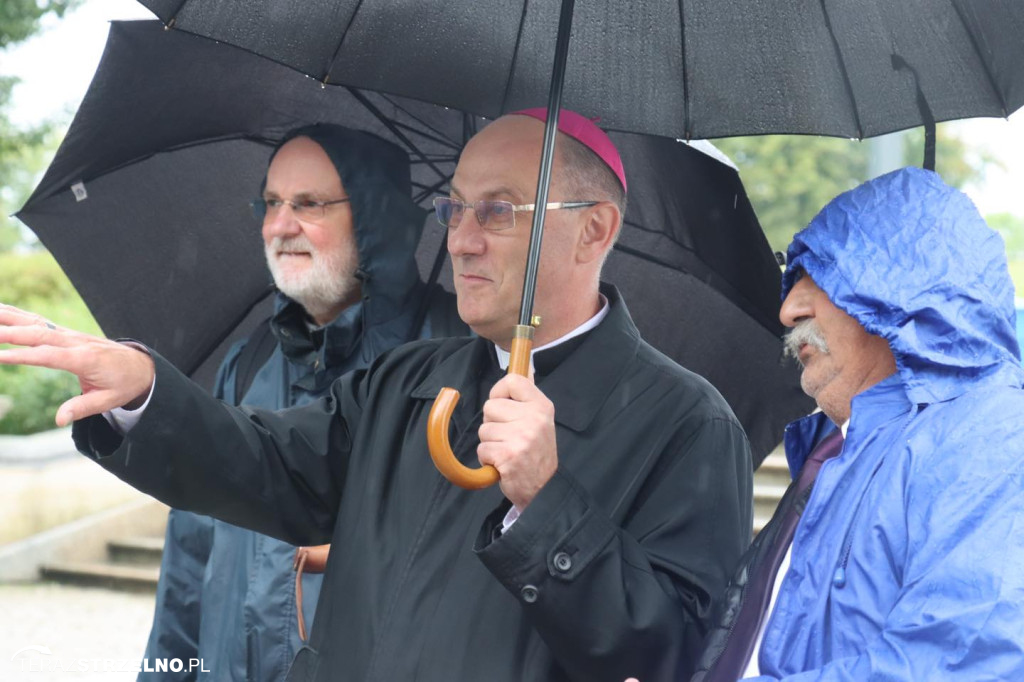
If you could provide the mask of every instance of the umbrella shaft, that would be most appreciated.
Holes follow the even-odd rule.
[[[561,106],[561,100],[574,4],[574,0],[562,0],[547,111],[540,171],[538,181],[536,205],[531,231],[519,321],[519,325],[530,325],[533,315],[533,308],[543,231],[557,129],[558,116]]]

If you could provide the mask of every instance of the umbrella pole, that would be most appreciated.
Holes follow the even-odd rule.
[[[510,354],[509,373],[528,375],[534,327],[533,309],[544,225],[555,146],[558,118],[561,107],[561,102],[574,5],[574,0],[562,0],[549,96],[536,198],[536,204],[531,231],[520,311],[519,322],[514,330]]]
[[[530,239],[519,322],[514,328],[508,372],[528,376],[534,327],[532,314],[541,246],[541,241],[553,160],[558,114],[560,110],[566,60],[574,6],[574,0],[562,0],[542,152],[535,210]],[[445,386],[440,391],[428,415],[427,436],[429,452],[437,468],[449,481],[463,488],[476,489],[488,487],[498,481],[498,473],[494,467],[487,465],[474,469],[465,466],[453,455],[448,436],[450,419],[459,398],[459,391]]]

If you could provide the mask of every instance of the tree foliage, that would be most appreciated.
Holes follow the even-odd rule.
[[[0,301],[35,311],[66,326],[94,333],[100,332],[83,302],[51,255],[44,251],[21,253],[12,251],[25,240],[20,223],[7,217],[23,204],[58,143],[58,135],[51,121],[27,128],[19,128],[12,123],[8,115],[15,78],[0,74]],[[45,369],[6,366],[0,368],[0,433],[28,433],[53,427],[53,416],[58,405],[79,391],[77,380],[70,374]],[[27,38],[38,30],[43,17],[51,13],[60,17],[79,0],[0,0],[0,51]]]
[[[46,251],[39,250],[29,253],[0,253],[0,301],[31,310],[63,326],[94,334],[101,333],[90,313],[53,257]],[[74,375],[52,370],[13,366],[0,366],[0,396],[4,396],[4,414],[0,415],[0,434],[14,434],[29,433],[54,427],[53,416],[61,403],[80,391]]]
[[[0,253],[7,251],[24,240],[20,223],[7,217],[24,204],[39,174],[44,168],[58,142],[54,122],[46,122],[27,128],[18,128],[9,119],[12,91],[18,80],[10,75],[0,74]],[[4,50],[30,37],[40,29],[42,19],[49,14],[61,17],[68,10],[79,4],[81,0],[1,0],[0,5],[0,50]]]
[[[80,3],[80,0],[4,0],[0,5],[0,49],[4,49],[14,43],[22,41],[36,33],[40,27],[40,22],[43,17],[50,13],[61,16],[69,9]]]
[[[805,227],[821,208],[837,195],[856,186],[869,178],[871,147],[867,142],[811,136],[765,136],[719,140],[714,143],[731,157],[738,166],[750,199],[773,249],[784,252],[795,232]],[[940,124],[937,137],[936,168],[947,183],[957,187],[980,177],[986,165],[994,161],[991,157],[979,154],[969,154],[966,143]],[[923,158],[923,131],[918,129],[904,135],[901,164],[921,166]]]

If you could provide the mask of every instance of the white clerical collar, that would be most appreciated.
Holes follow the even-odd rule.
[[[532,350],[530,363],[531,369],[534,369],[533,364],[533,354],[556,346],[585,333],[595,328],[606,316],[610,308],[608,300],[603,294],[599,294],[602,303],[602,307],[595,315],[578,327],[558,339]],[[495,344],[495,348],[499,365],[502,370],[507,370],[510,358],[510,353]]]

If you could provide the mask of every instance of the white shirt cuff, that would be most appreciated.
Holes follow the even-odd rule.
[[[506,514],[502,522],[501,534],[504,534],[516,521],[520,515],[520,511],[513,505]]]
[[[104,417],[113,429],[123,436],[127,434],[138,422],[149,404],[155,389],[155,375],[150,391],[142,405],[134,410],[130,410],[122,407],[115,408],[107,412],[102,413]],[[128,345],[147,352],[141,345],[133,342],[121,342]]]

